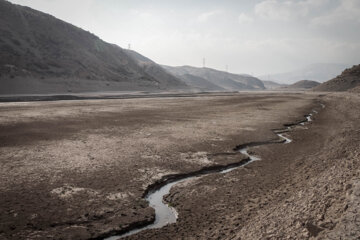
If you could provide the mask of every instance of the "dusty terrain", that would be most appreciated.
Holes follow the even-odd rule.
[[[360,188],[358,167],[360,134],[359,127],[359,96],[354,94],[342,95],[330,95],[281,93],[243,94],[227,96],[208,96],[180,98],[124,99],[18,103],[0,103],[0,212],[0,239],[86,239],[104,236],[111,232],[120,231],[134,224],[153,221],[153,211],[142,198],[147,186],[164,176],[170,174],[191,172],[213,165],[237,162],[244,158],[239,154],[230,154],[235,146],[248,142],[274,139],[272,129],[282,127],[283,123],[295,122],[315,108],[318,112],[314,121],[289,133],[294,142],[287,145],[274,144],[251,149],[263,159],[227,174],[213,174],[174,187],[167,199],[179,212],[178,222],[158,230],[149,230],[130,237],[134,239],[227,239],[306,238],[317,237],[327,239],[349,234],[348,239],[359,237],[359,222],[355,221],[358,211]],[[327,105],[323,110],[319,103]]]

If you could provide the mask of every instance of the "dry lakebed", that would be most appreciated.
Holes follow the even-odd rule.
[[[225,94],[193,94],[185,96],[156,96],[145,98],[23,102],[0,102],[0,239],[116,239],[121,236],[128,239],[360,239],[360,96],[356,93],[249,92]],[[157,228],[149,227],[133,234],[121,235],[157,222],[155,209],[149,206],[148,195],[168,184],[178,180],[159,201],[174,211],[174,216],[166,223]]]

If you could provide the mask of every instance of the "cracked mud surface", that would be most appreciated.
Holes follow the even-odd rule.
[[[287,229],[292,228],[294,236],[321,237],[335,236],[336,229],[346,229],[347,224],[332,224],[328,221],[349,222],[354,216],[347,210],[341,211],[340,195],[347,199],[347,209],[357,209],[357,183],[355,171],[359,153],[353,147],[359,143],[356,118],[360,115],[358,109],[350,106],[360,100],[354,94],[347,98],[342,95],[320,97],[315,94],[241,94],[233,96],[208,96],[189,98],[167,98],[19,103],[0,103],[0,156],[1,168],[0,181],[0,239],[44,239],[48,237],[56,239],[84,239],[95,238],[111,231],[120,231],[137,222],[148,222],[153,220],[153,211],[142,198],[145,188],[165,175],[190,172],[215,164],[226,164],[238,161],[241,156],[216,154],[230,152],[237,145],[249,142],[268,140],[274,137],[271,129],[282,127],[283,123],[297,121],[321,100],[327,105],[305,131],[298,129],[290,135],[295,141],[282,149],[275,150],[279,146],[255,147],[251,150],[261,155],[263,160],[229,173],[227,177],[214,175],[174,187],[167,199],[179,212],[178,223],[158,230],[150,230],[130,237],[134,239],[159,238],[256,238],[288,236]],[[326,182],[329,203],[322,198],[327,195],[317,193]],[[314,202],[328,206],[323,211],[323,217],[317,218],[319,208]],[[327,177],[334,166],[332,175],[334,184]],[[345,159],[339,164],[338,159]]]

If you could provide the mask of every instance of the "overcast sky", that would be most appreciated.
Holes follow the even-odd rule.
[[[258,75],[289,71],[313,63],[340,63],[352,65],[360,63],[360,0],[184,0],[178,1],[162,0],[20,0],[10,0],[11,2],[29,6],[35,9],[48,13],[91,32],[108,42],[114,43],[126,49],[131,42],[131,48],[159,63],[174,66],[185,65],[202,66],[202,58],[206,57],[206,66],[222,70],[228,65],[230,72],[251,74]]]

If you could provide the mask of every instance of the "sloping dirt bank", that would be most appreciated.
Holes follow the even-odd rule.
[[[147,187],[166,175],[192,172],[217,164],[225,165],[239,161],[245,156],[230,154],[235,146],[249,142],[267,141],[274,138],[271,129],[281,128],[285,122],[297,122],[317,104],[318,94],[261,94],[243,93],[230,96],[209,96],[182,98],[173,97],[144,99],[7,103],[0,103],[0,212],[0,239],[89,239],[113,232],[120,232],[135,224],[153,221],[154,213],[142,197]],[[192,237],[212,237],[222,233],[223,227],[238,232],[227,219],[234,216],[245,219],[251,216],[242,207],[257,194],[261,196],[275,187],[284,163],[288,164],[284,159],[278,164],[268,164],[266,160],[252,164],[243,169],[228,173],[229,177],[218,179],[214,176],[206,176],[199,182],[193,181],[184,186],[175,187],[168,200],[180,211],[179,223],[169,226],[159,232],[149,231],[135,237]],[[256,182],[265,182],[258,189]]]

